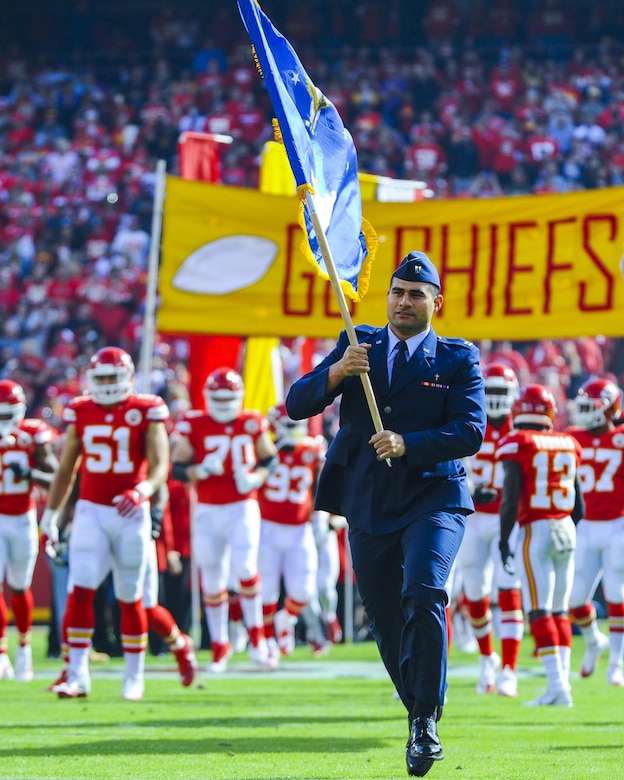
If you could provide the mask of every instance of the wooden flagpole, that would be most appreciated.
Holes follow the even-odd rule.
[[[156,169],[156,178],[153,202],[150,245],[147,274],[147,284],[140,358],[141,381],[140,386],[140,392],[149,394],[153,355],[153,349],[155,337],[155,323],[157,299],[158,268],[159,263],[166,179],[166,163],[165,159],[158,159]]]
[[[311,192],[306,192],[306,202],[310,211],[310,215],[333,289],[335,293],[350,345],[358,346],[358,340],[342,287],[336,269],[330,247],[313,202]],[[384,428],[377,405],[369,375],[363,372],[360,377],[376,432],[381,432]],[[386,461],[388,467],[393,466],[389,457]]]

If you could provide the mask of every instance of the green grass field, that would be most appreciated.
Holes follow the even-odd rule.
[[[43,632],[37,629],[34,652],[36,676],[32,684],[0,681],[0,778],[84,780],[122,778],[136,780],[350,780],[406,778],[404,747],[407,736],[407,717],[382,668],[373,642],[337,646],[323,659],[313,659],[307,648],[299,648],[273,673],[255,673],[244,656],[236,656],[226,674],[215,678],[201,672],[193,688],[181,688],[172,660],[149,657],[145,699],[139,703],[121,701],[121,660],[92,665],[93,683],[89,699],[61,700],[44,689],[58,675],[59,663],[45,659]],[[473,780],[563,780],[624,777],[624,690],[605,685],[606,658],[592,678],[580,679],[578,673],[583,650],[582,640],[576,637],[572,656],[574,708],[527,708],[520,705],[545,689],[540,664],[531,657],[532,640],[524,640],[520,662],[520,696],[513,700],[494,695],[476,695],[477,657],[452,650],[447,707],[439,729],[447,758],[431,769],[427,778]],[[202,669],[207,665],[208,652],[198,655]],[[11,629],[8,642],[12,651],[15,632]]]

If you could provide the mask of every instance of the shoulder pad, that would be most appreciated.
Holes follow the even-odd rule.
[[[83,406],[89,403],[89,402],[93,402],[92,396],[84,394],[86,395],[76,396],[71,400],[69,405],[73,407]]]
[[[164,399],[160,396],[152,393],[136,393],[133,397],[141,401],[157,405],[158,404],[163,404],[165,403]],[[129,398],[132,399],[132,396]]]

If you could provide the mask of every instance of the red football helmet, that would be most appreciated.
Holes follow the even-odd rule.
[[[512,407],[512,413],[514,426],[525,424],[542,427],[552,428],[557,411],[556,401],[550,390],[543,385],[535,384],[528,384],[521,389]]]
[[[25,395],[22,386],[11,380],[5,379],[0,381],[0,438],[4,438],[18,427],[19,423],[24,419],[27,407]]]
[[[244,392],[244,386],[242,378],[235,370],[227,367],[221,367],[214,370],[207,378],[204,389],[204,395],[208,414],[215,420],[222,423],[232,422],[239,416],[243,408]]]
[[[308,432],[308,424],[307,420],[294,420],[289,417],[284,402],[271,408],[268,412],[268,418],[271,429],[274,434],[276,442],[279,446],[294,446],[306,436]]]
[[[486,366],[483,370],[483,375],[485,387],[486,411],[488,417],[494,418],[505,417],[511,413],[513,403],[518,394],[519,383],[513,369],[501,363],[493,363]]]
[[[129,354],[124,350],[118,347],[104,347],[92,356],[90,360],[90,366],[86,373],[88,391],[96,403],[103,405],[113,405],[125,399],[134,391],[134,364]]]
[[[601,378],[594,378],[585,382],[580,388],[574,401],[573,421],[579,428],[590,429],[601,427],[611,420],[619,416],[621,409],[622,393],[619,387],[612,381]]]

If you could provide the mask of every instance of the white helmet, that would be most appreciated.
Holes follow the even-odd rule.
[[[24,391],[21,385],[11,380],[5,379],[0,381],[0,439],[3,439],[16,429],[25,416],[27,407],[25,395]]]
[[[483,374],[485,389],[486,413],[488,417],[494,418],[505,417],[511,414],[513,403],[518,394],[519,385],[515,372],[509,367],[500,363],[493,363],[486,366],[483,370]]]
[[[208,377],[204,389],[204,396],[208,413],[216,422],[226,423],[231,422],[238,418],[243,408],[244,388],[242,377],[233,369],[226,367],[216,368]]]
[[[281,403],[271,408],[268,413],[268,420],[276,442],[280,446],[294,446],[304,438],[308,433],[308,420],[294,420],[288,416],[285,404]]]
[[[619,416],[621,409],[622,394],[620,388],[612,381],[602,378],[592,378],[584,383],[579,390],[575,399],[572,420],[579,428],[589,430],[603,426]]]
[[[89,368],[86,372],[88,391],[96,403],[103,405],[113,405],[125,399],[134,391],[134,364],[129,354],[123,349],[116,347],[104,347],[91,357]],[[110,382],[111,377],[116,381]]]

